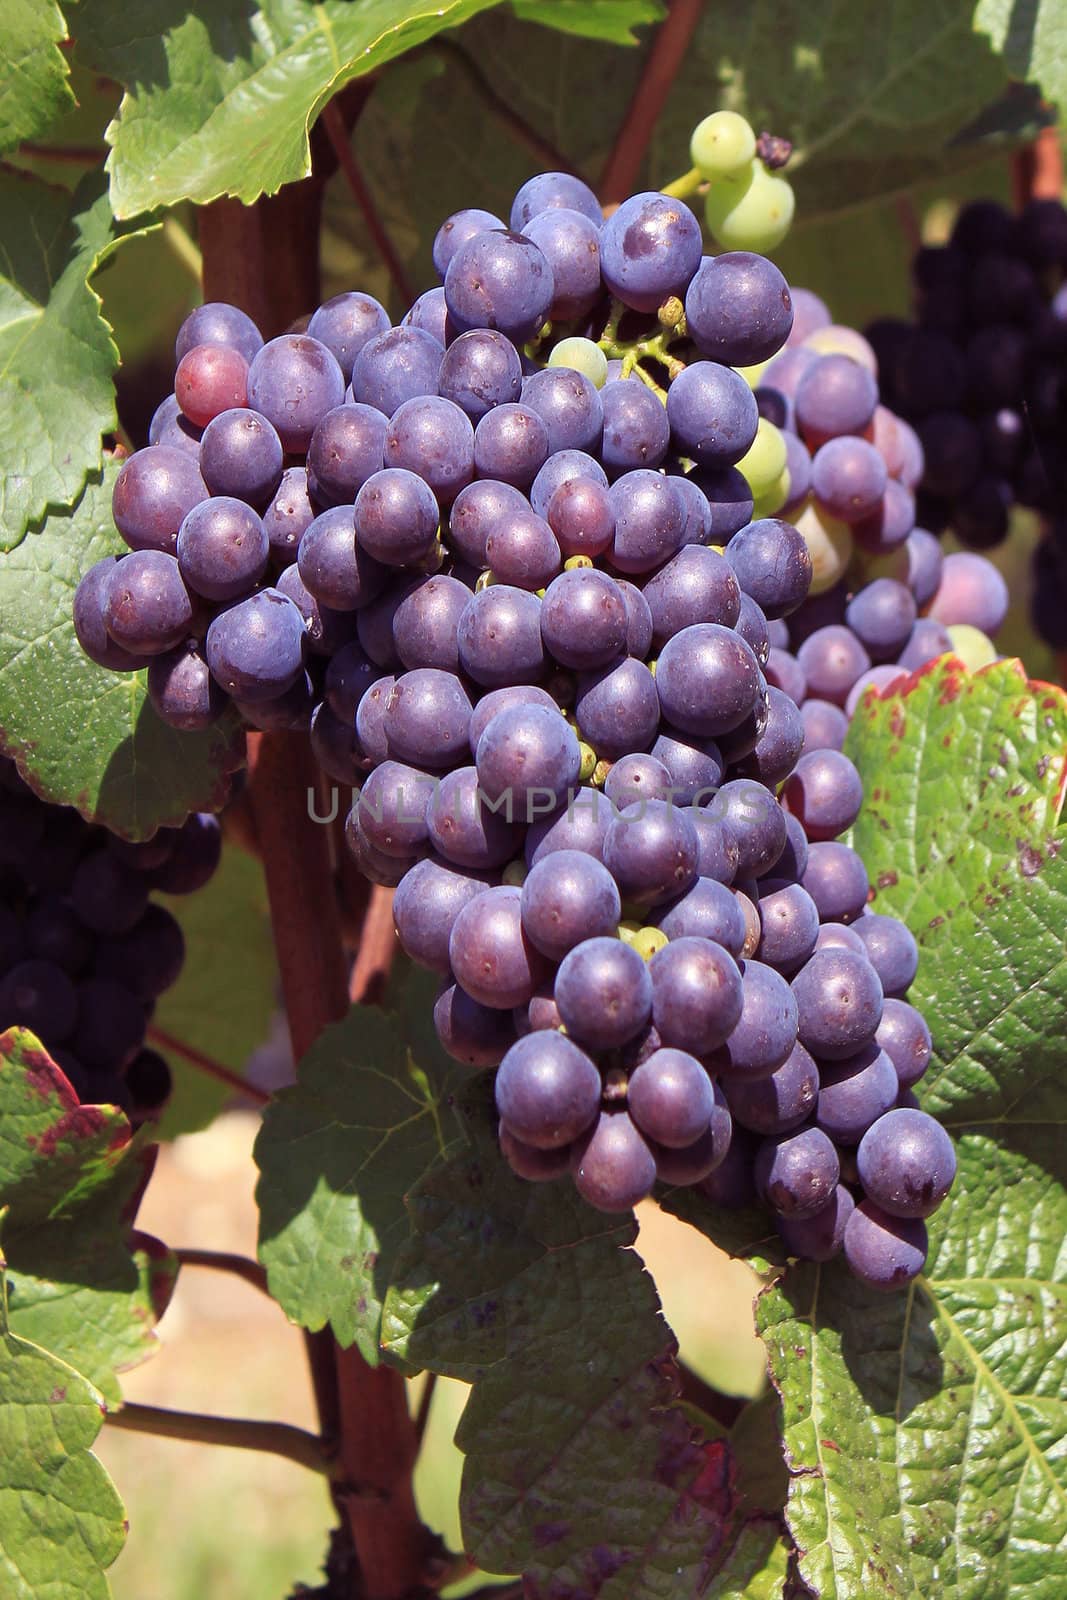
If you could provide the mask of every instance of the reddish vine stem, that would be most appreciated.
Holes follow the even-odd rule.
[[[668,14],[655,35],[637,87],[623,115],[617,136],[600,181],[599,190],[602,203],[616,205],[632,191],[648,146],[654,126],[666,102],[704,8],[703,0],[671,0]]]
[[[258,1262],[236,1253],[222,1252],[192,1248],[178,1248],[174,1252],[181,1266],[226,1272],[242,1279],[269,1297],[266,1272]]]
[[[414,290],[398,253],[379,213],[373,196],[353,151],[349,133],[340,109],[333,101],[322,109],[320,120],[329,140],[340,168],[363,217],[382,262],[386,267],[395,289],[406,305],[410,305],[415,297]]]
[[[359,940],[349,982],[350,999],[355,1004],[380,1004],[396,952],[396,942],[392,911],[392,890],[376,885],[371,887],[364,911]]]
[[[1013,200],[1019,210],[1031,199],[1060,199],[1064,188],[1064,163],[1060,132],[1055,125],[1043,129],[1034,141],[1015,153],[1012,159]]]
[[[250,797],[265,868],[274,935],[295,1057],[298,1063],[327,1024],[344,1016],[349,1002],[347,974],[331,868],[327,829],[311,821],[306,800],[316,781],[308,741],[298,734],[250,735]],[[355,1348],[334,1347],[335,1387],[328,1400],[336,1415],[339,1470],[334,1492],[360,1560],[360,1600],[400,1600],[417,1589],[434,1546],[417,1513],[412,1478],[418,1445],[402,1376],[392,1368],[369,1368]]]
[[[265,1105],[271,1096],[260,1087],[159,1027],[152,1024],[147,1027],[146,1036],[149,1042],[179,1057],[197,1070],[231,1088],[235,1093]]]

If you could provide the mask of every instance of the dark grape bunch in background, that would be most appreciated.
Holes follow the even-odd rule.
[[[19,777],[13,762],[0,757],[0,1032],[15,1026],[28,1028],[42,1041],[83,1103],[114,1103],[127,1112],[135,1126],[160,1114],[171,1092],[171,1076],[166,1060],[144,1042],[157,999],[178,980],[185,954],[182,930],[170,911],[150,898],[155,891],[184,896],[208,883],[219,861],[221,834],[217,819],[204,813],[191,816],[182,827],[161,829],[146,843],[133,844],[83,820],[73,809],[46,803],[35,796]]]
[[[880,1289],[906,1285],[925,1261],[925,1219],[945,1197],[956,1169],[950,1140],[911,1098],[932,1050],[924,1019],[906,1000],[918,952],[905,926],[871,910],[864,863],[842,840],[863,803],[859,773],[841,750],[848,697],[891,662],[909,669],[961,644],[945,627],[996,627],[914,519],[921,451],[913,431],[881,405],[872,347],[748,246],[774,247],[792,215],[785,180],[763,168],[744,120],[719,112],[693,134],[694,171],[711,179],[706,216],[726,254],[704,255],[699,221],[675,194],[636,194],[605,221],[592,190],[569,174],[541,173],[520,188],[506,220],[475,209],[447,218],[433,244],[440,279],[395,326],[373,298],[354,291],[327,301],[300,331],[267,342],[236,308],[210,303],[191,314],[178,336],[175,389],[116,482],[115,522],[131,553],[92,568],[75,598],[76,631],[91,659],[120,672],[145,666],[155,710],[175,727],[203,728],[232,700],[250,727],[308,730],[320,766],[356,790],[346,837],[364,875],[395,890],[396,931],[409,956],[442,976],[434,1021],[445,1050],[472,1067],[494,1069],[502,1151],[516,1172],[534,1182],[569,1175],[593,1206],[626,1210],[659,1184],[700,1184],[718,1205],[767,1205],[792,1253],[823,1261],[842,1250],[854,1273]],[[812,698],[838,716],[825,734],[811,721]],[[801,656],[812,641],[831,661],[821,677]]]
[[[1067,648],[1067,457],[1063,451],[1067,419],[1067,211],[1057,199],[1035,199],[1016,216],[994,201],[980,200],[962,208],[946,245],[921,247],[912,263],[915,323],[887,317],[869,327],[868,336],[878,354],[884,397],[917,429],[925,455],[919,502],[921,520],[936,534],[949,527],[963,544],[975,550],[990,549],[1006,539],[1013,507],[1024,506],[1044,519],[1047,536],[1035,550],[1031,610],[1036,631],[1055,649]]]

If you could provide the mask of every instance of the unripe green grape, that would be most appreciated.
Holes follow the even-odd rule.
[[[776,516],[789,500],[791,481],[787,465],[772,484],[760,493],[753,495],[753,507],[752,520]]]
[[[907,584],[909,569],[908,551],[902,544],[895,549],[878,556],[855,547],[849,567],[849,577],[853,588],[861,588],[879,578],[888,578]]]
[[[652,957],[668,943],[668,937],[658,928],[646,925],[640,928],[628,942],[646,962],[651,961]]]
[[[746,168],[754,158],[756,150],[756,137],[753,129],[745,118],[733,111],[721,110],[706,116],[695,128],[691,137],[690,150],[691,161],[704,178],[713,180],[723,176],[730,176]]]
[[[734,370],[744,379],[751,389],[755,390],[760,384],[766,370],[774,358],[770,357],[761,362],[746,366],[737,366]]]
[[[837,583],[847,570],[853,553],[853,541],[851,531],[847,525],[828,516],[810,501],[793,523],[804,539],[812,561],[813,573],[809,596],[816,596],[827,591]]]
[[[770,251],[783,241],[794,216],[795,200],[791,187],[785,178],[768,172],[761,161],[754,158],[748,171],[735,178],[718,180],[711,185],[706,200],[706,218],[708,226],[718,243],[728,250]]]
[[[804,341],[805,346],[814,350],[820,355],[843,354],[865,367],[877,378],[878,374],[877,357],[868,340],[859,332],[844,325],[832,324],[813,331]]]
[[[527,875],[528,870],[524,858],[515,858],[505,868],[502,875],[502,883],[508,886],[521,888]]]
[[[602,387],[607,378],[607,358],[599,346],[589,339],[577,336],[562,339],[553,349],[548,359],[549,367],[564,367],[577,371],[587,378],[596,388]]]
[[[951,624],[947,628],[953,651],[969,671],[976,671],[990,664],[997,659],[997,650],[992,640],[982,631],[970,624]]]
[[[737,468],[745,478],[755,498],[772,488],[786,467],[787,455],[785,440],[780,430],[766,418],[759,417],[756,435],[749,449],[736,464]]]

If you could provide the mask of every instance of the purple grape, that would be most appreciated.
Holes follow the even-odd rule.
[[[891,1217],[869,1200],[864,1200],[853,1210],[846,1223],[844,1235],[844,1257],[853,1274],[869,1287],[880,1291],[891,1292],[905,1288],[921,1272],[926,1261],[928,1246],[926,1226],[921,1220]]]
[[[751,390],[743,378],[728,367],[707,360],[690,364],[676,377],[668,392],[667,413],[672,435],[680,453],[691,457],[704,467],[719,468],[732,466],[747,452],[757,434],[758,408]]]
[[[220,613],[209,626],[206,642],[207,659],[213,676],[227,693],[250,703],[271,699],[288,688],[302,669],[305,644],[305,622],[297,606],[276,588],[266,588]]]
[[[1009,594],[1006,583],[997,569],[982,556],[965,551],[951,554],[945,558],[940,584],[930,606],[929,617],[946,625],[966,623],[978,628],[991,637],[997,633],[1007,613]]]
[[[913,496],[899,483],[890,478],[877,510],[853,524],[852,530],[855,541],[862,549],[877,555],[884,555],[904,546],[915,526],[916,510]]]
[[[484,876],[473,876],[448,864],[425,857],[406,872],[393,897],[393,916],[401,945],[410,958],[423,966],[445,974],[450,972],[449,941],[453,925],[460,911],[488,886]]]
[[[361,348],[354,361],[351,380],[352,400],[375,408],[390,418],[406,400],[437,393],[444,348],[437,339],[418,327],[401,327],[390,329],[373,337]]]
[[[639,382],[613,381],[605,384],[600,393],[603,416],[603,437],[601,458],[610,475],[617,476],[633,469],[658,467],[668,451],[670,430],[664,405],[656,395]]]
[[[752,518],[753,506],[752,492],[744,476],[732,465],[717,467],[696,467],[686,480],[702,491],[708,506],[709,522],[706,538],[708,543],[725,545],[742,528],[748,525]]]
[[[918,965],[918,947],[913,935],[904,923],[896,918],[868,911],[854,923],[854,931],[863,942],[867,956],[878,975],[886,996],[901,998],[914,980]]]
[[[530,868],[554,850],[580,850],[603,860],[603,844],[613,813],[612,805],[601,790],[583,786],[570,796],[565,804],[543,819],[532,823],[526,836],[525,851],[527,864]]]
[[[752,650],[759,664],[765,668],[769,661],[771,644],[770,625],[762,610],[752,597],[742,592],[740,596],[738,617],[734,625],[735,631],[742,637]],[[781,623],[774,625],[785,627]]]
[[[320,603],[305,586],[297,566],[292,565],[285,568],[279,576],[276,587],[297,605],[305,621],[307,648],[312,654],[328,658],[351,642],[357,631],[357,618],[355,613],[334,610]]]
[[[148,656],[161,654],[174,648],[190,631],[193,615],[192,603],[176,559],[158,550],[144,549],[127,554],[106,573],[102,587],[102,618],[108,633],[117,646],[131,653]]]
[[[830,354],[819,357],[802,376],[796,390],[795,401],[798,429],[811,449],[830,438],[848,434],[862,434],[872,420],[879,399],[877,381],[869,370],[846,355]]]
[[[789,288],[779,269],[765,257],[742,250],[702,259],[685,295],[687,331],[701,353],[729,366],[751,366],[772,357],[786,343],[793,323],[793,307]]]
[[[336,611],[353,611],[367,605],[382,589],[386,580],[386,571],[357,540],[357,530],[353,506],[347,505],[332,508],[320,514],[309,526],[301,539],[297,561],[300,579],[317,601]]]
[[[908,1090],[921,1079],[928,1067],[932,1051],[930,1030],[920,1012],[908,1003],[890,996],[884,1001],[882,1018],[875,1036],[877,1043],[893,1062],[900,1086]]]
[[[804,732],[804,752],[823,750],[841,750],[848,728],[849,720],[846,714],[839,706],[818,698],[807,699],[800,709]]]
[[[545,855],[529,872],[520,891],[523,926],[528,937],[543,954],[557,962],[584,939],[614,935],[622,912],[619,892],[611,875],[599,860],[583,852],[562,850]]]
[[[792,883],[798,883],[802,878],[807,866],[809,855],[809,845],[803,829],[795,817],[787,813],[785,818],[786,826],[786,844],[781,854],[770,871],[770,876]]]
[[[817,1103],[820,1082],[818,1068],[809,1053],[798,1042],[782,1065],[769,1075],[758,1078],[731,1078],[726,1089],[726,1097],[734,1123],[764,1137],[777,1137],[795,1130],[810,1118]]]
[[[177,558],[182,578],[189,589],[212,601],[236,600],[254,588],[265,571],[269,555],[269,542],[260,518],[250,506],[236,498],[220,496],[199,503],[184,519],[177,541]]]
[[[876,971],[865,958],[848,949],[830,947],[817,950],[793,981],[792,986],[798,1009],[798,1030],[801,1041],[818,1059],[837,1061],[852,1056],[874,1038],[882,1013],[882,989]]]
[[[223,302],[206,302],[190,312],[183,322],[177,336],[175,348],[175,361],[176,365],[192,349],[199,346],[213,344],[225,345],[238,350],[249,364],[263,345],[262,337],[253,320],[238,308]]]
[[[547,430],[551,455],[566,450],[599,451],[603,429],[603,411],[599,393],[583,374],[565,367],[549,367],[536,372],[524,381],[522,388],[522,403],[541,418]]]
[[[74,872],[70,887],[70,900],[75,913],[85,926],[97,934],[116,935],[129,932],[144,914],[150,885],[144,875],[128,867],[105,849],[95,849],[84,855]]]
[[[690,1145],[675,1149],[652,1143],[658,1181],[673,1186],[689,1186],[703,1182],[726,1159],[733,1133],[732,1124],[725,1097],[717,1084],[712,1084],[713,1106],[711,1118],[708,1126],[700,1137]]]
[[[735,894],[723,884],[701,876],[685,894],[653,914],[654,923],[672,942],[687,938],[715,942],[735,958],[739,957],[745,940],[746,928],[745,919]]]
[[[768,684],[777,688],[789,696],[796,706],[801,707],[807,696],[807,685],[803,669],[795,657],[785,649],[773,645],[769,651],[765,672]]]
[[[115,482],[112,498],[112,512],[117,529],[131,550],[158,550],[173,555],[176,550],[178,531],[185,517],[194,506],[208,497],[208,490],[200,473],[198,461],[185,451],[160,444],[136,452],[124,463]]]
[[[353,808],[363,835],[375,849],[391,856],[406,858],[413,854],[428,838],[427,811],[435,792],[434,780],[415,768],[395,759],[387,759],[374,768],[365,781]]]
[[[476,233],[457,249],[447,267],[444,282],[446,301],[450,317],[459,331],[481,328],[498,330],[517,343],[524,343],[538,332],[551,306],[554,289],[551,267],[536,246],[522,235],[504,228]]]
[[[610,760],[651,744],[659,721],[659,703],[655,680],[647,666],[631,657],[626,657],[615,665],[596,673],[583,675],[579,680],[575,705],[575,715],[580,735],[599,756]]]
[[[850,717],[855,714],[868,689],[874,689],[881,695],[902,680],[906,673],[898,666],[882,665],[871,669],[860,677],[853,686],[845,703],[846,714]]]
[[[690,544],[683,548],[648,580],[643,591],[652,617],[654,646],[659,649],[684,628],[703,623],[716,623],[731,628],[740,615],[741,590],[729,559],[715,551]]]
[[[726,950],[706,938],[684,937],[672,940],[654,955],[649,967],[653,990],[653,1022],[664,1044],[705,1056],[723,1044],[741,1017],[743,990],[737,966]],[[691,1139],[672,1141],[649,1128],[644,1130],[662,1143],[689,1143]]]
[[[594,1129],[580,1141],[572,1158],[572,1169],[576,1189],[583,1199],[600,1211],[612,1213],[629,1210],[652,1191],[656,1177],[656,1160],[648,1142],[643,1138],[626,1111],[602,1111]]]
[[[437,540],[439,509],[432,488],[413,472],[404,468],[391,467],[375,474],[364,483],[356,496],[354,512],[348,512],[349,521],[353,521],[358,548],[377,561],[393,568],[412,565],[428,558]],[[312,524],[302,543],[299,560],[303,561],[305,549],[316,525]],[[316,520],[322,523],[326,517],[337,517],[349,508],[339,507]]]
[[[739,877],[758,876],[769,871],[778,862],[786,846],[787,832],[785,817],[774,795],[761,784],[750,779],[739,779],[723,785],[710,809],[712,816],[723,823],[735,842],[738,854],[737,873]]]
[[[575,733],[558,711],[531,704],[519,704],[499,711],[486,725],[477,742],[475,762],[482,791],[489,801],[505,801],[507,819],[529,822],[555,808],[577,783],[581,757]]]
[[[391,755],[423,768],[446,769],[460,763],[467,753],[472,706],[463,685],[454,674],[431,668],[419,668],[397,678],[385,703],[382,726]]]
[[[795,433],[786,431],[782,434],[786,448],[786,468],[788,475],[788,498],[782,508],[783,514],[793,513],[801,508],[811,488],[812,476],[812,459],[804,444]]]
[[[571,1159],[571,1146],[564,1146],[554,1150],[540,1150],[533,1146],[527,1145],[515,1137],[505,1124],[501,1123],[499,1129],[499,1142],[501,1151],[514,1174],[528,1182],[542,1182],[553,1181],[569,1174]]]
[[[227,697],[211,674],[203,649],[196,641],[188,639],[171,651],[151,659],[147,679],[148,695],[156,713],[168,725],[184,731],[197,731],[210,726],[219,719],[226,707]]]
[[[442,1046],[449,1055],[466,1065],[478,1068],[496,1067],[514,1041],[515,1035],[511,1019],[507,1012],[479,1004],[457,984],[453,983],[442,988],[435,1002],[433,1014],[436,1034]]]
[[[442,396],[462,409],[473,424],[494,408],[519,401],[522,388],[522,368],[518,353],[512,343],[501,333],[486,329],[476,329],[460,336],[447,348],[440,368],[439,387]]]
[[[843,1247],[846,1226],[855,1206],[850,1192],[839,1182],[829,1202],[817,1212],[807,1217],[778,1217],[779,1234],[788,1253],[801,1259],[819,1262],[829,1261],[839,1254]]]
[[[738,769],[745,777],[752,777],[773,790],[793,771],[803,747],[804,733],[800,713],[790,697],[774,686],[767,690],[767,715],[766,724],[751,753],[739,763]]]
[[[426,817],[430,840],[439,853],[452,863],[471,869],[487,869],[501,866],[520,852],[522,843],[521,825],[508,819],[506,798],[503,804],[490,801],[481,791],[476,769],[470,765],[453,770],[435,784]]]
[[[671,799],[671,776],[665,765],[652,755],[641,753],[630,753],[611,765],[604,783],[604,794],[617,812],[633,802],[655,799]]]
[[[346,819],[345,836],[346,844],[354,859],[355,865],[360,874],[370,882],[382,887],[397,888],[417,860],[417,855],[391,855],[370,843],[363,828],[359,813],[353,808]]]
[[[860,641],[850,629],[840,624],[830,624],[815,631],[802,641],[797,651],[797,659],[806,676],[809,695],[843,707],[853,685],[871,666],[870,658]]]
[[[698,850],[697,869],[700,876],[710,878],[723,884],[732,884],[737,874],[740,856],[739,846],[733,832],[722,820],[709,815],[707,810],[694,809],[691,813],[691,820],[696,833]]]
[[[520,489],[528,489],[549,456],[549,434],[542,419],[525,404],[501,404],[481,417],[475,426],[474,460],[475,471],[479,479],[497,480]]]
[[[427,484],[441,505],[447,506],[474,477],[474,433],[470,420],[459,406],[441,396],[419,396],[403,403],[393,414],[385,437],[385,463],[387,468],[406,470],[415,474]]]
[[[345,379],[335,358],[329,349],[315,338],[307,335],[286,334],[268,342],[253,357],[248,374],[248,404],[274,426],[286,451],[305,451],[317,424],[327,412],[344,403]]]
[[[452,672],[458,671],[459,659],[456,635],[459,619],[471,599],[470,591],[456,579],[440,573],[419,582],[401,601],[393,614],[393,635],[397,653],[406,668],[433,667]]]
[[[709,1065],[732,1080],[764,1077],[776,1071],[788,1058],[797,1041],[797,1005],[789,985],[781,975],[761,962],[749,959],[739,962],[743,993],[740,1019],[723,1046],[716,1051]]]
[[[750,648],[734,631],[716,624],[700,624],[684,628],[665,644],[658,660],[656,682],[664,717],[685,732],[717,737],[737,727],[751,711],[760,689],[759,666]]]
[[[592,219],[578,210],[554,206],[539,213],[522,227],[523,235],[534,242],[548,263],[553,277],[553,294],[548,314],[554,322],[571,321],[587,313],[601,295],[599,244],[601,218]]]
[[[629,805],[611,819],[604,839],[603,860],[618,884],[623,899],[642,905],[651,905],[675,898],[686,891],[697,879],[698,838],[689,814],[665,802],[653,800]]]
[[[309,497],[307,473],[306,468],[289,468],[283,474],[281,483],[273,499],[264,512],[262,519],[274,559],[282,564],[294,562],[297,558],[298,548],[304,532],[319,512]]]
[[[356,291],[339,294],[324,302],[313,314],[308,325],[308,334],[326,347],[335,358],[347,383],[351,379],[354,361],[362,348],[374,337],[387,331],[390,326],[389,317],[383,306],[370,295]]]
[[[912,629],[908,640],[898,659],[898,666],[906,672],[917,671],[938,656],[952,652],[952,640],[943,624],[930,617],[918,618]]]
[[[78,1006],[75,987],[62,967],[50,961],[31,959],[18,962],[0,978],[0,1016],[4,1028],[19,1026],[28,1029],[46,1041],[59,1043],[71,1035],[76,1025]]]
[[[652,754],[666,770],[670,781],[670,793],[666,797],[690,806],[704,805],[718,790],[725,774],[725,764],[718,746],[713,740],[686,736],[664,725],[652,748]]]
[[[820,506],[832,517],[853,524],[877,513],[887,488],[888,477],[884,460],[872,444],[858,437],[846,435],[827,440],[816,452],[812,464],[811,489]]]
[[[113,1073],[120,1072],[132,1060],[144,1042],[146,1020],[143,1005],[124,983],[102,978],[91,978],[78,984],[76,989],[77,1025],[69,1036],[71,1050],[80,1063],[90,1071]]]
[[[562,562],[560,548],[549,524],[526,507],[507,513],[494,523],[486,538],[486,561],[497,582],[531,591],[542,590],[559,573]]]
[[[604,222],[600,204],[591,188],[581,179],[571,173],[547,172],[535,175],[526,181],[517,192],[510,211],[510,227],[517,232],[525,230],[527,224],[537,216],[554,209],[575,210],[599,226]]]
[[[685,522],[682,546],[712,544],[712,516],[711,507],[702,489],[693,479],[680,472],[668,471],[676,492],[681,499],[685,513]]]
[[[601,272],[608,291],[633,310],[645,312],[656,311],[669,297],[683,295],[701,260],[701,229],[693,212],[682,202],[657,192],[643,192],[626,199],[603,225],[600,236]]]
[[[205,428],[201,439],[199,459],[200,472],[212,495],[235,497],[257,508],[269,504],[282,482],[283,450],[277,432],[268,420],[255,411],[243,407],[221,411]]]
[[[541,632],[546,647],[557,662],[578,671],[587,671],[606,666],[625,651],[628,617],[623,594],[616,583],[606,574],[595,569],[577,569],[563,573],[548,586],[541,608]]]
[[[754,1174],[757,1190],[764,1201],[778,1214],[791,1219],[813,1217],[829,1203],[838,1185],[840,1170],[838,1157],[831,1140],[819,1129],[810,1126],[762,1143],[757,1151]]]
[[[627,1091],[629,1113],[640,1132],[655,1143],[671,1149],[683,1149],[692,1145],[707,1131],[715,1106],[714,1088],[707,1072],[695,1056],[679,1048],[662,1048],[654,1052],[630,1074]]]
[[[821,921],[852,923],[863,913],[869,890],[869,880],[862,860],[852,848],[835,841],[812,844],[802,884],[815,901]]]
[[[806,542],[791,523],[768,517],[754,522],[734,536],[726,548],[725,557],[734,570],[740,589],[750,595],[769,619],[784,617],[796,610],[806,597],[812,580],[812,565]]]
[[[881,1116],[865,1131],[857,1153],[858,1172],[867,1198],[889,1215],[902,1218],[926,1218],[932,1214],[946,1197],[956,1176],[956,1157],[952,1142],[944,1127],[921,1110],[893,1109]]]
[[[583,478],[574,478],[560,485],[547,504],[545,515],[558,540],[563,555],[594,557],[602,554],[613,543],[616,527],[615,513],[609,492],[603,485]]]
[[[478,741],[489,722],[499,711],[515,705],[537,705],[559,715],[559,708],[556,702],[545,690],[531,684],[518,684],[491,691],[483,696],[474,707],[470,728],[470,742],[472,754],[476,749]]]
[[[351,504],[366,480],[382,470],[388,421],[383,414],[372,407],[359,404],[345,404],[328,411],[317,424],[308,447],[307,459],[308,483],[316,500],[325,506]]]
[[[813,901],[799,883],[784,882],[776,878],[761,881],[758,907],[761,935],[756,955],[762,961],[789,976],[795,971],[814,953],[819,926],[818,914]]]
[[[801,823],[810,842],[832,840],[852,826],[859,814],[863,799],[863,788],[859,773],[849,758],[835,750],[822,749],[802,756],[783,790],[783,802]]]
[[[493,688],[530,682],[541,676],[545,664],[540,625],[541,601],[532,594],[511,586],[496,584],[472,596],[459,621],[457,638],[460,662],[466,674],[482,687]]]
[[[569,951],[561,963],[555,979],[555,999],[568,1034],[597,1051],[615,1048],[636,1037],[649,1020],[652,1001],[652,984],[647,965],[637,952],[617,938],[597,937],[586,940]]]

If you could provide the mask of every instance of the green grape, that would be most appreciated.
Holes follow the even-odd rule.
[[[588,784],[593,777],[597,764],[598,759],[595,750],[583,740],[579,740],[580,763],[579,776],[579,783]]]
[[[602,387],[607,377],[607,357],[597,344],[583,337],[573,336],[561,340],[553,349],[548,359],[548,366],[565,367],[577,371],[587,378],[596,388]]]
[[[760,384],[766,370],[774,358],[772,357],[761,362],[746,366],[739,366],[734,369],[744,379],[751,389],[755,390]]]
[[[736,112],[721,110],[707,116],[697,125],[691,137],[690,150],[691,161],[704,178],[713,180],[723,176],[730,176],[749,166],[756,152],[756,137],[751,125]]]
[[[804,341],[805,346],[812,348],[821,355],[834,354],[846,355],[868,369],[874,376],[878,375],[877,358],[868,340],[855,330],[843,325],[832,324],[813,331]]]
[[[990,664],[997,659],[998,653],[994,644],[982,631],[970,624],[951,624],[946,628],[952,644],[953,653],[961,660],[969,671],[976,671]]]
[[[907,584],[909,568],[908,554],[906,546],[902,545],[893,550],[881,555],[866,552],[857,547],[854,551],[849,568],[849,577],[854,588],[860,588],[879,578],[888,578]]]
[[[506,866],[502,875],[502,882],[506,885],[513,887],[521,887],[527,875],[527,867],[525,861],[521,858],[516,858]]]
[[[793,192],[787,180],[766,170],[762,162],[755,158],[747,172],[736,178],[718,180],[711,185],[706,200],[706,218],[708,226],[718,243],[728,250],[745,250],[764,252],[774,249],[785,237],[793,219],[795,204]]]
[[[766,418],[759,417],[756,436],[749,449],[736,464],[752,490],[754,497],[761,496],[773,487],[786,468],[787,456],[785,440],[780,430]]]
[[[797,517],[792,519],[805,541],[812,561],[813,575],[809,596],[816,596],[832,588],[848,569],[853,551],[853,539],[848,525],[827,516],[810,502]]]
[[[661,929],[650,926],[642,926],[628,941],[637,952],[646,962],[650,961],[654,955],[668,943],[668,939]]]
[[[789,470],[786,466],[770,486],[758,494],[754,493],[752,520],[777,516],[779,512],[788,502],[791,483]]]

